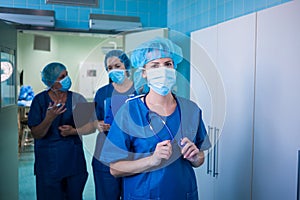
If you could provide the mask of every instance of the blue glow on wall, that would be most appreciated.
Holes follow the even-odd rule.
[[[193,31],[197,30],[217,24],[234,18],[274,6],[291,1],[292,0],[191,0],[187,1],[173,0],[168,0],[168,12],[167,21],[168,27],[174,30],[179,31],[188,35]]]
[[[274,6],[290,1],[292,0],[190,0],[186,1],[180,0],[99,0],[99,7],[73,6],[50,4],[46,4],[44,0],[13,0],[1,0],[0,7],[25,8],[47,10],[54,10],[56,18],[56,28],[64,28],[88,30],[89,13],[102,14],[108,14],[130,16],[140,16],[143,27],[168,27],[174,30],[179,31],[188,35],[193,31],[217,24],[237,17]]]

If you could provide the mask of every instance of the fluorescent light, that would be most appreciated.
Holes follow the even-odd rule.
[[[107,14],[90,14],[89,24],[89,28],[93,30],[97,30],[116,31],[125,31],[134,30],[142,28],[142,25],[139,17],[129,16],[105,15]]]
[[[11,22],[23,25],[41,26],[50,27],[54,27],[55,23],[54,11],[46,10],[38,10],[30,9],[14,8],[0,7],[0,19]]]

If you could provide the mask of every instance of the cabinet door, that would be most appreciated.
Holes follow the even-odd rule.
[[[190,66],[191,73],[190,84],[191,82],[190,96],[193,101],[197,103],[202,110],[203,119],[209,134],[213,130],[209,127],[213,127],[213,112],[214,108],[212,104],[215,93],[216,83],[215,85],[216,73],[217,73],[216,68],[215,62],[217,57],[217,26],[213,26],[208,28],[197,31],[191,33],[191,68]],[[205,152],[205,160],[204,164],[200,167],[195,169],[195,171],[197,178],[199,195],[199,199],[204,200],[213,200],[213,183],[214,179],[212,177],[212,149]]]
[[[252,14],[218,24],[218,49],[217,66],[222,78],[225,89],[226,99],[226,116],[224,125],[219,139],[218,156],[218,175],[215,181],[215,199],[230,200],[237,199],[241,199],[245,200],[250,199],[251,189],[252,144],[253,126],[254,94],[255,44],[255,33],[256,15]]]
[[[300,69],[299,65],[300,61],[300,41],[299,37],[300,29],[300,1],[297,0],[259,12],[257,22],[257,60],[255,114],[254,161],[253,192],[253,199],[258,200],[272,199],[273,200],[281,200],[283,199],[292,200],[296,199],[297,193],[297,177],[298,159],[297,152],[300,148],[300,108],[299,104],[300,100]]]
[[[196,170],[200,195],[200,199],[205,200],[216,199],[214,200],[250,199],[251,189],[252,145],[253,125],[254,93],[255,39],[255,23],[256,15],[252,14],[192,33],[192,42],[197,41],[205,50],[215,64],[215,72],[211,68],[205,79],[211,80],[210,74],[214,73],[219,74],[223,82],[222,87],[213,81],[217,82],[218,76],[214,75],[215,80],[210,81],[213,82],[207,86],[218,94],[210,93],[210,98],[216,95],[218,100],[221,93],[220,89],[224,90],[226,97],[226,105],[223,101],[216,101],[205,96],[205,89],[196,76],[197,70],[191,71],[191,80],[192,88],[198,88],[196,91],[200,99],[198,103],[202,107],[204,118],[212,128],[211,133],[218,130],[221,134],[216,145],[212,157],[207,156],[204,165]],[[192,50],[192,56],[191,60],[201,66],[210,64],[205,59],[201,57],[194,47]],[[220,115],[214,116],[214,112],[219,112],[224,109],[225,105],[226,117]],[[206,173],[212,164],[212,173]],[[210,114],[210,118],[205,118],[206,113]],[[224,125],[220,123],[223,119]],[[211,163],[207,162],[212,159]]]

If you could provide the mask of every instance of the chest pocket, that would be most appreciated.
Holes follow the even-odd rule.
[[[199,112],[187,113],[188,109],[186,110],[184,110],[180,109],[182,110],[181,117],[181,125],[182,137],[187,137],[189,140],[194,141],[195,138],[197,133],[199,124],[199,120],[200,116],[199,117]]]
[[[197,133],[199,123],[197,122],[199,121],[194,119],[194,121],[187,122],[187,120],[185,123],[185,119],[182,119],[182,124],[181,122],[182,127],[181,130],[182,132],[181,137],[187,137],[189,140],[194,141],[195,138]]]

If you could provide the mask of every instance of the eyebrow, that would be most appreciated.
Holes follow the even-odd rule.
[[[62,76],[68,75],[68,74],[67,70],[66,72],[62,74],[61,73],[59,77]]]
[[[170,59],[171,60],[168,60],[162,63],[171,63],[169,62],[173,63],[174,62]],[[156,61],[152,61],[150,63],[155,64],[159,64],[161,63]]]
[[[122,63],[120,62],[119,62],[112,64],[108,65],[108,67],[112,67],[118,65],[122,65]]]

